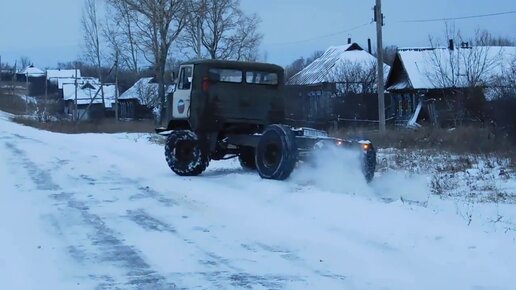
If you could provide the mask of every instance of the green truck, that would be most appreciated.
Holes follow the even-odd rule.
[[[168,96],[165,120],[168,126],[156,129],[157,133],[167,136],[165,151],[166,161],[173,172],[182,176],[192,176],[201,174],[207,167],[211,160],[221,160],[231,158],[238,158],[242,167],[257,171],[262,178],[281,180],[288,178],[299,160],[309,160],[319,148],[329,146],[354,150],[360,159],[364,176],[368,182],[373,179],[376,163],[376,152],[371,142],[364,140],[346,140],[329,137],[325,131],[295,126],[285,118],[285,99],[287,95],[296,95],[297,87],[285,85],[283,68],[273,64],[249,62],[213,60],[201,60],[183,63],[180,67],[175,92]]]

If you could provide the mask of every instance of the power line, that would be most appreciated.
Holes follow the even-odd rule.
[[[496,16],[503,15],[512,14],[516,13],[516,9],[515,11],[509,11],[494,13],[486,14],[474,15],[458,17],[442,18],[427,19],[411,20],[400,21],[398,22],[405,23],[416,23],[433,22],[437,22],[455,20],[471,19],[475,18],[479,18]]]
[[[357,26],[344,30],[323,35],[316,36],[311,38],[293,41],[288,42],[274,43],[269,44],[271,45],[283,45],[300,43],[307,42],[320,39],[338,35],[356,30],[369,25],[373,22],[368,22]]]
[[[474,15],[458,17],[440,18],[424,19],[404,20],[398,21],[395,23],[417,23],[434,22],[438,22],[454,20],[460,20],[478,18],[498,16],[502,15],[515,14],[516,10],[511,11],[507,11],[494,13]],[[298,40],[285,42],[273,43],[268,44],[270,45],[284,45],[302,43],[334,36],[349,32],[354,31],[369,25],[375,21],[371,21],[366,23],[343,30],[327,34],[317,36],[305,39]]]

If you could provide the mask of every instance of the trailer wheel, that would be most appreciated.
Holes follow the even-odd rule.
[[[257,145],[255,159],[258,172],[261,177],[267,179],[283,180],[289,177],[297,161],[297,148],[294,135],[288,126],[274,124],[267,127],[263,133]]]
[[[167,163],[173,172],[181,176],[195,176],[201,174],[207,167],[209,163],[208,153],[206,148],[194,132],[187,130],[177,130],[179,131],[174,131],[168,136],[165,147],[165,154]]]
[[[241,147],[239,156],[238,157],[240,164],[244,169],[251,170],[256,170],[255,151],[256,150],[252,147]]]
[[[367,182],[369,183],[373,180],[376,164],[376,153],[374,149],[372,149],[363,155],[362,162],[362,171],[364,175]]]

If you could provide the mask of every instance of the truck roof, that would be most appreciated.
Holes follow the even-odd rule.
[[[273,71],[281,73],[283,72],[283,68],[277,65],[268,63],[252,62],[242,61],[220,60],[214,60],[208,59],[206,60],[195,60],[186,62],[183,64],[192,64],[196,65],[198,64],[220,68],[237,69],[252,70],[256,70]]]

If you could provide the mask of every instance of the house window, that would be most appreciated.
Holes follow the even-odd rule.
[[[277,85],[278,83],[278,74],[276,73],[267,72],[259,71],[249,71],[247,72],[246,73],[246,82],[250,84],[258,84]]]
[[[181,90],[189,90],[191,89],[191,85],[192,77],[193,70],[191,66],[184,66],[186,67],[182,67],[180,73],[179,78],[178,89]]]
[[[210,69],[209,70],[209,76],[210,80],[223,82],[238,83],[242,83],[243,73],[241,70],[231,69],[226,69],[212,68]]]

